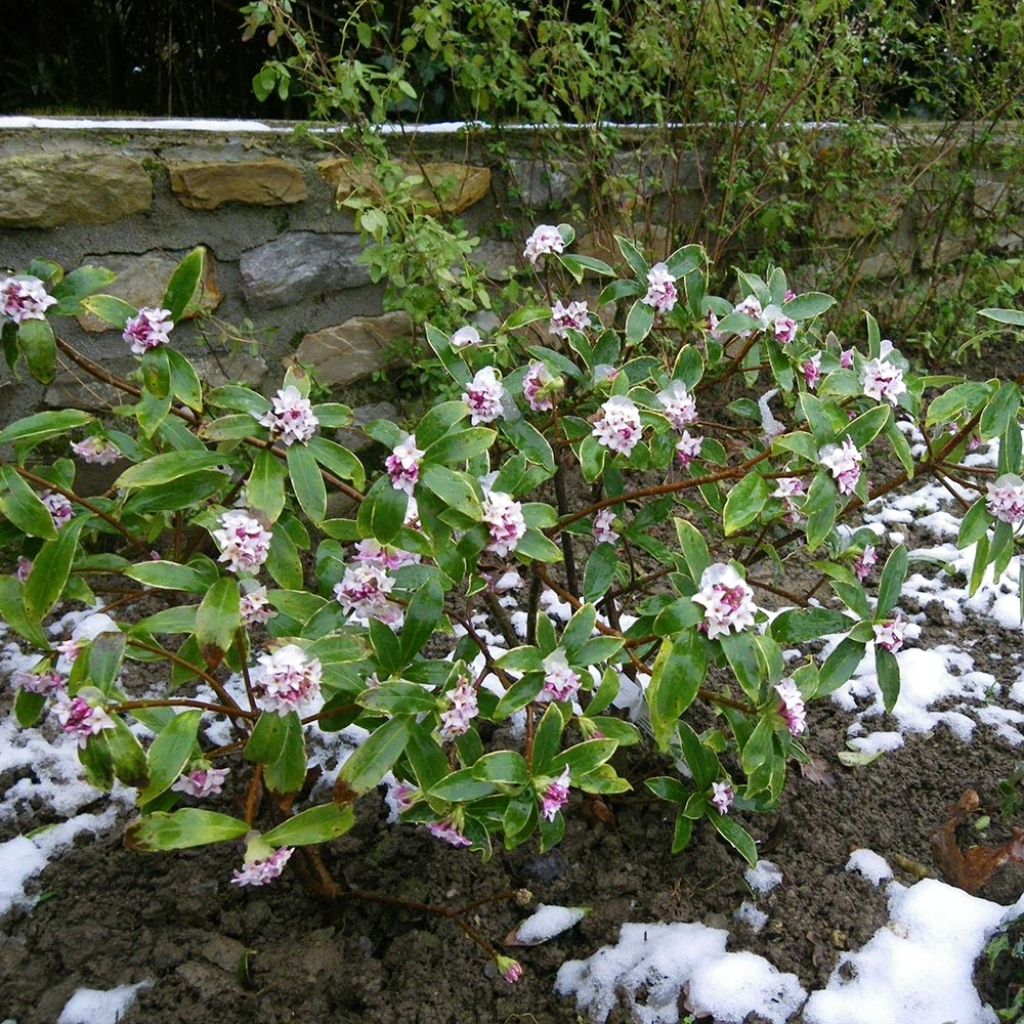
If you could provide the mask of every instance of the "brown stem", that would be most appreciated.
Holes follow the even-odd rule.
[[[264,790],[262,781],[263,775],[263,765],[257,763],[247,793],[245,809],[245,822],[253,829],[261,805]]]
[[[112,706],[112,710],[117,713],[153,707],[184,707],[195,708],[231,717],[239,715],[237,710],[227,706],[190,699],[148,699],[122,702]]]

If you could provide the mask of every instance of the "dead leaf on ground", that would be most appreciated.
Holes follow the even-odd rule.
[[[811,755],[809,763],[800,763],[801,776],[813,783],[831,788],[835,786],[835,780],[824,759],[816,755]]]

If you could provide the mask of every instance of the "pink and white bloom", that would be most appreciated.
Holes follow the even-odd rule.
[[[303,397],[299,389],[292,384],[278,391],[272,403],[272,408],[256,421],[268,428],[272,439],[279,440],[288,448],[295,442],[306,443],[313,437],[319,424],[308,398]]]
[[[808,388],[815,390],[822,377],[821,364],[821,353],[815,353],[812,357],[804,362],[801,367]]]
[[[853,565],[854,572],[860,581],[864,581],[871,573],[878,560],[876,550],[872,545],[867,545],[855,561]]]
[[[806,729],[806,711],[803,697],[795,682],[791,679],[787,679],[775,686],[775,690],[781,701],[779,713],[792,736],[800,736]]]
[[[99,436],[90,436],[79,442],[71,443],[72,452],[86,462],[103,465],[113,463],[121,457],[121,453],[114,443],[106,438]]]
[[[18,580],[23,583],[27,580],[31,571],[33,563],[23,556],[18,556],[17,568],[15,574]]]
[[[290,712],[303,710],[319,698],[321,690],[322,666],[318,658],[310,657],[296,644],[288,644],[271,653],[261,655],[258,659],[258,667],[252,672],[252,686],[257,703],[261,709],[286,717]]]
[[[221,551],[218,561],[227,563],[227,569],[237,574],[255,575],[268,557],[272,536],[271,531],[265,530],[259,521],[240,510],[229,510],[219,517],[220,528],[211,532]]]
[[[452,348],[458,350],[463,348],[479,346],[483,344],[483,340],[477,328],[473,326],[464,326],[453,333],[449,340]]]
[[[122,337],[130,346],[131,351],[137,355],[143,355],[148,351],[169,343],[169,334],[175,325],[171,318],[171,312],[165,309],[151,308],[141,308],[136,316],[127,321]]]
[[[24,275],[16,277],[8,277],[0,282],[0,312],[18,326],[25,321],[32,319],[44,320],[46,310],[59,301],[47,293],[43,282],[34,276]]]
[[[523,379],[523,394],[533,412],[548,411],[553,408],[553,398],[549,386],[554,379],[546,365],[540,361],[531,362]]]
[[[609,508],[601,510],[595,515],[593,529],[594,543],[607,543],[614,544],[618,541],[620,536],[613,528],[615,513]]]
[[[61,674],[51,671],[39,673],[24,671],[15,671],[10,678],[12,685],[27,692],[44,696],[50,696],[60,693],[66,689],[67,681]]]
[[[863,391],[866,396],[877,401],[885,400],[894,406],[897,404],[899,396],[907,391],[902,372],[897,366],[881,359],[875,359],[866,363],[864,370],[863,382]]]
[[[894,618],[873,626],[875,642],[878,646],[893,654],[902,649],[905,638],[906,620],[897,612]]]
[[[777,485],[772,497],[781,498],[786,509],[786,518],[788,522],[795,523],[799,521],[799,510],[792,498],[804,496],[806,492],[803,480],[798,477],[785,477],[777,480]]]
[[[282,847],[268,856],[262,858],[249,860],[247,856],[242,869],[235,871],[231,883],[240,887],[249,886],[261,886],[266,885],[278,878],[282,873],[286,864],[294,852],[294,848]]]
[[[717,781],[712,783],[712,794],[710,802],[719,814],[723,815],[727,814],[735,798],[735,791],[729,781]]]
[[[54,710],[63,731],[76,736],[80,747],[84,748],[90,738],[102,731],[115,728],[115,723],[103,708],[91,706],[83,697],[65,698],[55,702]]]
[[[566,766],[560,776],[549,784],[543,794],[541,805],[541,814],[547,821],[553,821],[557,815],[568,802],[570,791],[570,769]]]
[[[467,385],[462,398],[470,412],[472,425],[492,422],[503,415],[502,403],[505,396],[505,389],[498,378],[494,368],[487,366],[478,371],[471,382]]]
[[[366,538],[355,545],[353,561],[358,563],[377,567],[387,571],[393,571],[409,565],[419,564],[421,560],[420,555],[393,546],[382,546],[375,538]]]
[[[449,742],[469,731],[471,721],[478,715],[477,693],[472,683],[467,677],[461,677],[457,685],[447,694],[452,705],[440,715],[441,726],[439,730],[439,735],[442,742]]]
[[[344,611],[364,620],[375,619],[386,621],[392,617],[391,610],[395,606],[387,599],[394,585],[394,581],[380,565],[364,562],[347,567],[343,579],[334,587],[334,594]]]
[[[657,396],[657,400],[664,410],[669,421],[675,429],[681,431],[686,427],[696,422],[698,418],[698,413],[695,399],[688,391],[684,383],[679,380],[673,380],[670,386],[660,392]]]
[[[854,368],[854,357],[855,351],[852,347],[848,349],[842,350],[840,357],[840,368],[849,370]]]
[[[791,343],[795,338],[798,332],[798,325],[796,321],[784,315],[777,317],[773,325],[773,329],[776,341],[780,344],[785,345]]]
[[[514,984],[518,982],[523,976],[523,969],[521,964],[516,960],[499,954],[495,959],[496,964],[499,972],[507,983]]]
[[[762,329],[765,325],[764,318],[764,312],[760,302],[755,296],[749,295],[734,307],[734,312],[743,314],[759,322],[758,329]],[[751,335],[752,331],[742,331],[737,333],[740,338],[746,338]]]
[[[269,604],[267,596],[267,589],[264,585],[241,595],[240,607],[242,622],[247,625],[265,624],[277,614]]]
[[[1014,527],[1019,526],[1024,520],[1024,480],[1014,474],[1005,474],[992,483],[987,484],[987,509],[993,517]]]
[[[700,582],[700,589],[691,600],[705,608],[705,623],[709,640],[731,632],[738,633],[754,624],[755,605],[753,601],[753,591],[733,567],[724,563],[714,563],[704,570]]]
[[[391,454],[385,461],[385,467],[390,477],[393,488],[400,490],[411,496],[418,481],[420,470],[420,464],[425,452],[416,446],[415,437],[411,434],[407,434],[402,442],[394,447]]]
[[[642,429],[639,411],[634,402],[625,396],[613,396],[601,406],[599,419],[595,422],[592,433],[601,445],[628,457],[637,443],[641,440]]]
[[[578,692],[580,687],[580,676],[569,665],[565,652],[559,648],[547,655],[542,662],[545,677],[543,689],[539,699],[548,699],[562,702],[572,700]]]
[[[527,527],[523,516],[521,503],[514,500],[508,493],[497,491],[489,491],[485,496],[483,502],[483,519],[489,528],[491,540],[486,549],[503,557],[516,548],[519,542],[526,533]]]
[[[863,456],[850,437],[845,437],[841,446],[833,445],[825,446],[819,453],[819,463],[831,471],[841,494],[848,495],[853,494],[860,477]]]
[[[449,818],[438,822],[430,823],[427,828],[433,836],[455,847],[461,848],[470,847],[472,843],[455,825]]]
[[[641,302],[654,308],[657,313],[666,313],[671,311],[677,303],[678,295],[676,284],[677,278],[672,275],[664,262],[658,262],[652,266],[647,275],[648,290]]]
[[[704,440],[703,436],[691,436],[688,431],[683,430],[680,440],[676,443],[677,460],[683,468],[687,467],[697,458],[701,455]]]
[[[551,319],[549,323],[549,333],[564,340],[568,337],[568,330],[574,330],[582,332],[590,328],[591,323],[587,300],[571,301],[567,307],[558,299],[551,308]]]
[[[230,769],[207,767],[198,768],[180,776],[171,786],[171,790],[181,792],[191,797],[200,799],[221,794],[226,777],[230,774]]]
[[[116,622],[108,615],[102,612],[89,615],[78,623],[73,629],[69,639],[54,645],[69,670],[91,641],[104,632],[118,632],[119,628]],[[59,661],[58,668],[64,668]]]
[[[56,492],[44,491],[38,496],[50,513],[55,527],[58,531],[73,519],[74,511],[71,502],[63,495]]]
[[[536,264],[541,255],[563,253],[565,246],[564,239],[556,226],[543,224],[538,226],[527,240],[523,255],[532,265]]]

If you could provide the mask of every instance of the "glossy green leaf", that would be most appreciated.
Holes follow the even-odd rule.
[[[289,447],[287,453],[287,466],[293,490],[300,506],[305,514],[315,523],[321,522],[326,516],[327,503],[326,488],[321,471],[313,454],[306,445],[296,443]]]
[[[197,610],[195,636],[207,665],[218,665],[230,647],[241,624],[239,585],[235,579],[223,577],[217,580],[204,597]]]
[[[392,719],[377,728],[369,737],[346,761],[339,775],[335,791],[336,800],[340,803],[349,803],[376,786],[402,754],[408,742],[414,720],[404,716]]]
[[[179,321],[188,310],[203,277],[206,250],[201,246],[190,252],[178,265],[172,275],[163,300],[163,307],[170,311],[173,322]]]
[[[355,814],[350,806],[340,807],[336,804],[327,804],[309,808],[293,816],[263,835],[263,840],[274,848],[312,845],[327,842],[340,837],[347,833],[355,824]]]
[[[146,852],[184,849],[241,839],[249,832],[249,825],[244,821],[221,813],[191,808],[185,808],[172,813],[156,812],[130,824],[126,830],[125,843],[129,849]]]
[[[140,805],[148,804],[168,790],[181,774],[191,758],[196,746],[196,739],[203,712],[196,709],[177,714],[160,732],[153,741],[148,751],[149,783],[139,794],[138,801]]]

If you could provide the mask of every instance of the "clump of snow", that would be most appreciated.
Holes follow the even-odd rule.
[[[890,887],[890,923],[878,931],[859,951],[843,956],[824,990],[813,993],[804,1009],[805,1024],[939,1024],[954,1021],[958,1024],[993,1024],[998,1019],[992,1009],[982,1003],[972,983],[973,963],[1006,914],[1006,908],[931,879],[924,879],[908,889],[893,883]]]
[[[108,991],[84,988],[78,989],[64,1007],[56,1024],[116,1024],[128,1011],[134,1003],[139,992],[152,986],[152,981],[146,980],[133,985],[123,985]]]
[[[527,945],[533,945],[545,942],[574,926],[590,912],[590,908],[582,907],[568,907],[540,904],[538,910],[516,928],[514,934],[516,943]]]
[[[746,925],[755,934],[762,931],[770,916],[750,901],[743,901],[734,914],[734,920]]]
[[[783,872],[776,864],[767,860],[760,860],[755,867],[747,869],[744,874],[744,878],[752,890],[761,895],[767,894],[780,885],[783,880]]]
[[[689,1008],[696,1015],[711,1014],[719,1024],[740,1024],[753,1010],[772,1024],[784,1024],[802,1005],[807,995],[794,975],[781,973],[767,961],[751,953],[726,952],[727,932],[696,923],[646,924],[623,924],[617,945],[603,947],[586,960],[567,961],[558,972],[555,988],[561,995],[575,995],[578,1009],[603,1024],[624,993],[635,1018],[642,1024],[679,1024],[679,994],[687,987]]]
[[[892,879],[893,873],[887,861],[878,854],[868,849],[861,848],[853,851],[848,859],[845,870],[848,872],[860,874],[872,884],[877,887],[884,881]]]

